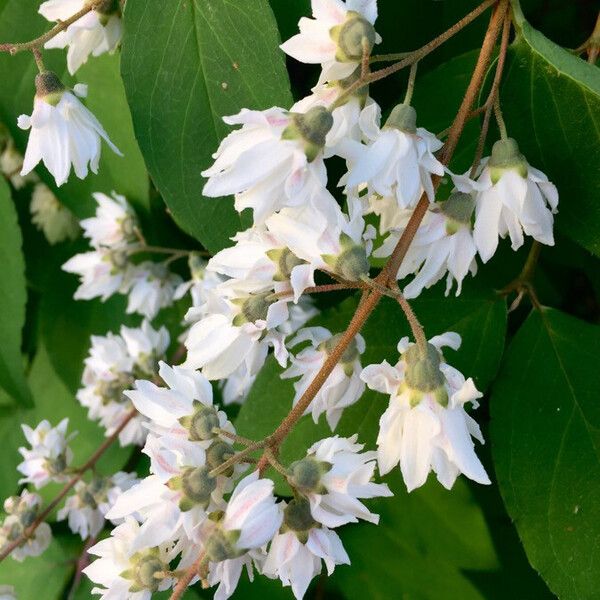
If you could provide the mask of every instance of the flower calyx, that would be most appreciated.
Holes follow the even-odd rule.
[[[37,98],[53,106],[57,105],[61,99],[63,94],[66,90],[66,87],[55,73],[51,71],[44,71],[35,76],[36,99]]]
[[[414,343],[403,353],[402,358],[406,364],[405,377],[405,384],[411,393],[410,403],[412,407],[416,406],[421,400],[424,394],[432,394],[437,402],[444,407],[448,405],[448,395],[446,389],[444,376],[440,369],[442,358],[438,349],[428,342],[424,348]]]
[[[288,470],[288,475],[287,479],[290,486],[295,490],[303,494],[316,493],[327,493],[321,481],[322,476],[332,468],[332,464],[322,461],[318,461],[313,457],[309,456],[291,464]]]
[[[510,170],[514,170],[523,178],[527,177],[528,171],[528,164],[526,159],[520,152],[517,142],[512,138],[508,138],[494,143],[488,165],[490,172],[490,176],[493,184],[497,183],[505,171]]]
[[[305,153],[309,162],[314,161],[321,152],[326,143],[326,137],[333,125],[333,117],[329,110],[323,106],[314,106],[305,113],[289,113],[291,118],[290,123],[282,133],[282,140],[302,140]]]
[[[371,52],[377,40],[377,34],[372,24],[359,13],[355,11],[349,10],[343,23],[337,25],[330,29],[330,37],[336,43],[337,47],[335,58],[339,62],[354,62],[361,61],[364,54],[370,55]]]
[[[405,104],[397,104],[392,110],[383,128],[393,128],[405,133],[413,135],[415,134],[417,129],[416,125],[417,119],[417,114],[415,109],[411,105]]]

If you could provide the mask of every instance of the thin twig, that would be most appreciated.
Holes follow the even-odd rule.
[[[200,569],[205,557],[205,553],[201,552],[197,559],[188,569],[185,573],[179,580],[172,593],[169,600],[180,600],[185,592],[192,579],[199,574]]]

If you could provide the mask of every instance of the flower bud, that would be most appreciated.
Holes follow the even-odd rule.
[[[439,403],[446,407],[448,399],[445,387],[445,379],[440,369],[441,357],[439,350],[428,342],[424,351],[418,344],[412,344],[401,357],[406,363],[405,379],[406,385],[413,390],[417,392],[411,400],[411,405],[414,406],[420,402],[423,393],[433,393]]]
[[[210,476],[210,467],[205,465],[200,467],[185,469],[182,475],[180,484],[183,495],[179,503],[181,510],[185,512],[197,506],[207,507],[211,499],[211,494],[215,491],[217,483],[215,477]]]
[[[305,497],[299,497],[290,501],[284,510],[284,517],[283,521],[284,529],[292,530],[303,544],[307,542],[309,530],[318,525],[317,521],[313,517],[310,508],[310,503]]]
[[[211,406],[207,406],[197,401],[193,401],[193,407],[196,411],[190,416],[183,417],[179,419],[179,423],[188,430],[190,441],[204,441],[213,439],[215,437],[214,429],[219,427],[220,423],[218,414],[215,408]]]
[[[330,36],[337,43],[336,60],[340,62],[356,62],[361,60],[364,53],[370,54],[371,51],[376,41],[377,36],[373,25],[357,12],[348,10],[345,22],[340,25],[334,26],[330,31]]]
[[[297,266],[306,263],[302,259],[298,258],[292,251],[287,248],[281,249],[273,249],[266,252],[267,255],[272,262],[276,264],[277,268],[277,273],[273,276],[274,281],[286,281],[290,279],[292,270]]]
[[[316,106],[303,113],[290,113],[291,121],[282,134],[282,139],[287,140],[296,140],[301,139],[304,143],[304,148],[308,161],[311,162],[317,157],[325,145],[326,137],[328,133],[333,125],[333,117],[326,107],[320,106]]]
[[[416,134],[416,123],[417,117],[416,110],[411,106],[407,104],[398,104],[392,110],[384,126],[388,128],[394,128],[409,134]]]
[[[527,177],[528,169],[528,164],[525,158],[520,152],[517,142],[511,138],[497,141],[493,146],[491,155],[488,164],[492,183],[497,183],[505,170],[514,170],[524,178]]]
[[[291,464],[289,468],[288,483],[295,489],[303,493],[311,493],[315,492],[320,493],[323,489],[321,482],[322,475],[329,471],[332,467],[329,463],[318,461],[310,456]]]
[[[210,561],[215,562],[220,562],[240,556],[243,552],[239,551],[235,545],[240,536],[241,531],[235,530],[226,532],[219,528],[214,530],[205,543],[206,554]]]
[[[36,97],[53,106],[56,106],[60,100],[66,88],[56,74],[50,71],[45,71],[38,74],[35,79]]]

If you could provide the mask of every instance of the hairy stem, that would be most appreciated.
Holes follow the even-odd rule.
[[[205,557],[205,553],[203,551],[189,568],[178,581],[170,597],[170,600],[180,600],[185,592],[192,579],[198,574]]]
[[[414,91],[417,70],[418,66],[418,60],[412,64],[410,69],[408,82],[405,97],[403,103],[406,105],[411,105],[412,98]]]

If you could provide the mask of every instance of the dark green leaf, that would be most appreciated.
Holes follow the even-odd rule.
[[[565,599],[597,598],[600,582],[600,405],[598,398],[600,379],[598,360],[600,353],[600,329],[550,308],[531,315],[514,338],[492,393],[492,445],[498,478],[508,512],[515,522],[530,561],[557,595]]]
[[[561,196],[556,224],[559,229],[574,240],[596,254],[600,254],[600,205],[597,200],[600,192],[600,166],[594,150],[600,142],[600,70],[578,58],[558,46],[530,26],[515,3],[518,35],[510,50],[501,95],[502,105],[509,135],[515,138],[531,165],[544,171],[558,187]]]
[[[24,360],[21,350],[22,332],[25,320],[25,308],[27,299],[24,258],[22,252],[22,239],[15,209],[8,186],[4,179],[0,177],[0,264],[2,264],[2,276],[0,284],[0,305],[2,312],[0,319],[0,387],[19,403],[26,405],[31,403],[30,394],[26,384],[23,370]]]
[[[290,107],[291,97],[275,21],[266,0],[194,0],[174,2],[159,0],[129,0],[126,8],[122,71],[137,137],[152,177],[178,224],[214,252],[229,244],[228,238],[243,226],[240,217],[233,209],[231,198],[202,198],[201,192],[204,181],[200,173],[209,166],[212,154],[230,129],[220,120],[222,116],[237,113],[243,107],[262,109],[275,105]]]

